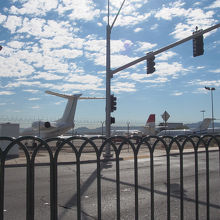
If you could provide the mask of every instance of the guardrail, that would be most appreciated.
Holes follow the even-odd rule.
[[[184,160],[183,156],[186,146],[190,144],[194,158],[195,194],[195,219],[199,220],[199,202],[198,153],[200,148],[203,148],[205,152],[206,170],[206,219],[210,219],[210,187],[209,183],[210,179],[209,172],[210,172],[209,159],[210,148],[214,146],[217,148],[218,154],[219,174],[220,172],[220,135],[213,136],[209,135],[203,136],[183,136],[173,137],[167,136],[161,137],[155,136],[124,138],[126,137],[112,137],[108,139],[104,137],[94,137],[89,139],[84,137],[73,137],[66,139],[55,138],[44,140],[31,136],[14,139],[9,137],[0,137],[0,143],[7,140],[8,144],[4,151],[0,150],[0,220],[4,220],[4,196],[6,163],[10,151],[14,146],[19,146],[19,152],[22,152],[26,160],[26,164],[22,165],[26,167],[26,220],[35,220],[35,172],[34,172],[36,164],[35,160],[38,152],[43,149],[49,155],[49,163],[47,164],[50,168],[50,220],[58,220],[57,183],[58,176],[57,169],[59,164],[58,159],[61,150],[69,148],[75,155],[76,161],[74,162],[76,166],[77,208],[77,219],[80,220],[82,216],[81,202],[80,167],[82,163],[81,158],[84,151],[92,151],[95,155],[96,159],[93,161],[96,165],[97,171],[96,175],[97,187],[97,212],[96,219],[102,220],[101,166],[104,163],[110,162],[101,158],[106,145],[110,145],[114,156],[111,160],[115,161],[116,165],[115,173],[116,175],[116,205],[117,219],[121,219],[121,213],[120,170],[120,159],[121,152],[130,148],[133,156],[134,168],[134,197],[135,219],[144,219],[139,214],[139,193],[138,170],[138,159],[141,148],[147,148],[149,152],[150,168],[150,206],[151,211],[150,215],[152,220],[155,218],[154,196],[155,192],[154,187],[154,159],[157,148],[164,149],[166,160],[166,180],[167,190],[166,195],[167,199],[166,206],[166,213],[167,219],[171,219],[171,185],[170,181],[171,177],[170,169],[171,171],[170,158],[174,148],[178,150],[180,171],[180,175],[179,179],[180,185],[180,195],[179,199],[180,205],[179,215],[181,220],[184,220],[184,188],[183,190],[184,178],[183,172],[184,170]],[[77,141],[81,141],[79,147],[74,143]]]

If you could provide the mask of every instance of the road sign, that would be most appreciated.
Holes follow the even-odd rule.
[[[166,110],[162,115],[162,117],[165,122],[168,121],[168,120],[170,116],[168,112]]]

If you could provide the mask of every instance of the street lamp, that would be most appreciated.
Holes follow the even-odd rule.
[[[212,110],[212,124],[213,134],[214,132],[214,119],[213,106],[213,91],[216,89],[213,87],[205,87],[205,89],[211,91],[211,96]]]

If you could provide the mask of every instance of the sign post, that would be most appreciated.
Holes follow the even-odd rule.
[[[165,123],[165,130],[166,132],[167,122],[170,117],[169,113],[166,111],[162,114],[162,117]]]

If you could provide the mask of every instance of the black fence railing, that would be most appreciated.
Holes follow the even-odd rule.
[[[171,219],[172,210],[171,201],[172,192],[171,191],[171,157],[178,154],[179,160],[179,196],[177,197],[179,201],[179,219],[183,220],[185,215],[184,208],[184,154],[187,152],[193,155],[194,161],[194,205],[194,210],[195,216],[193,219],[200,219],[199,210],[200,201],[199,200],[199,159],[198,155],[202,149],[205,156],[205,197],[206,217],[203,216],[204,219],[210,219],[210,160],[209,155],[211,151],[218,155],[217,159],[218,175],[220,174],[220,136],[204,135],[206,136],[184,136],[172,137],[168,136],[160,137],[155,136],[124,138],[126,137],[114,137],[107,139],[103,137],[94,137],[89,139],[84,137],[73,137],[66,139],[55,138],[44,140],[34,137],[22,137],[15,139],[8,137],[0,137],[0,143],[7,143],[7,146],[2,151],[0,148],[0,220],[4,220],[5,180],[5,175],[7,167],[25,167],[26,171],[26,220],[32,220],[36,219],[35,212],[35,167],[39,165],[36,161],[37,154],[41,151],[48,155],[49,161],[43,164],[49,167],[50,209],[50,219],[55,220],[59,219],[58,214],[58,165],[74,164],[76,168],[76,199],[77,215],[70,219],[82,219],[82,209],[81,205],[82,199],[82,185],[80,181],[82,163],[94,162],[96,166],[96,191],[97,209],[93,219],[103,219],[102,200],[102,177],[101,172],[103,166],[111,161],[115,162],[116,202],[116,215],[115,219],[121,219],[121,178],[120,163],[123,158],[121,155],[126,153],[126,157],[133,161],[134,166],[133,171],[134,200],[133,204],[134,208],[134,219],[146,219],[139,213],[140,207],[139,192],[141,188],[139,184],[138,165],[138,159],[141,158],[143,148],[147,149],[149,157],[150,176],[150,201],[149,218],[153,220],[155,216],[155,157],[162,156],[157,153],[162,152],[166,162],[166,176],[165,180],[166,186],[166,212],[163,216],[163,219]],[[71,151],[75,156],[75,160],[68,162],[58,162],[59,155],[65,150],[67,155]],[[103,157],[104,152],[107,145],[111,147],[112,159],[107,161]],[[15,147],[19,148],[19,158],[12,158],[10,151]],[[26,162],[16,163],[8,163],[8,161],[19,160],[21,154]],[[85,153],[94,155],[95,159],[82,159]],[[216,207],[219,209],[220,198]]]

